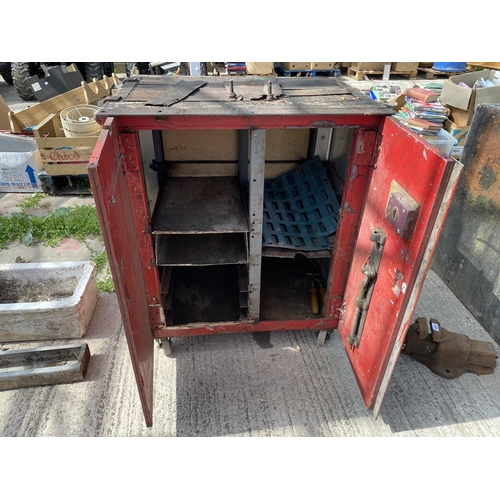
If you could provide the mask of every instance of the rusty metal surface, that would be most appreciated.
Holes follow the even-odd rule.
[[[443,328],[437,320],[431,319],[428,323],[425,317],[419,317],[408,329],[404,346],[401,352],[424,364],[434,373],[444,378],[450,379],[459,377],[465,373],[472,373],[478,375],[492,374],[496,366],[497,355],[494,344],[486,341],[472,340],[466,334],[452,332]]]
[[[474,120],[471,125],[461,161],[466,166],[464,178],[466,194],[465,203],[482,221],[497,221],[500,217],[500,143],[499,139],[500,133],[500,106],[494,105],[482,106],[478,107],[475,113]]]
[[[469,132],[461,160],[464,172],[444,226],[433,262],[433,268],[481,324],[499,342],[500,338],[498,327],[500,320],[500,270],[498,257],[500,253],[500,105],[484,104],[477,107]]]

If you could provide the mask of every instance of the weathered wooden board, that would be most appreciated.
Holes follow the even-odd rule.
[[[232,163],[209,162],[205,163],[186,162],[184,163],[176,163],[170,164],[167,170],[168,175],[172,177],[216,177],[227,176],[229,177],[238,175],[238,164],[234,162]],[[303,161],[291,161],[289,162],[266,162],[265,167],[265,179],[274,178],[300,165]]]

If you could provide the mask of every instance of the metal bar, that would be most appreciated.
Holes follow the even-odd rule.
[[[74,346],[52,346],[9,351],[0,353],[0,390],[4,390],[27,387],[84,381],[90,357],[90,351],[87,343]]]
[[[264,195],[265,152],[266,140],[266,130],[253,130],[250,135],[250,155],[249,190],[249,212],[250,230],[249,261],[249,315],[250,319],[259,320],[260,306],[261,271],[262,249],[263,213]]]
[[[248,183],[248,130],[238,130],[238,163],[240,182],[242,185]]]
[[[225,322],[195,323],[178,326],[170,326],[155,330],[154,333],[155,338],[176,337],[183,337],[216,334],[279,331],[304,330],[332,330],[336,328],[338,324],[338,320],[334,318],[315,318],[317,319],[274,321],[261,321],[257,322],[249,321]]]

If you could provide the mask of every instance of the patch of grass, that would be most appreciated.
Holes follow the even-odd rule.
[[[108,269],[105,276],[101,279],[97,280],[97,284],[98,288],[101,292],[110,293],[114,292],[114,283],[111,275],[109,269]]]
[[[6,248],[6,243],[13,241],[19,241],[29,246],[33,243],[42,242],[46,245],[53,247],[60,243],[65,238],[72,237],[80,241],[90,236],[101,236],[101,231],[95,206],[86,205],[72,208],[60,208],[44,217],[39,217],[27,214],[23,212],[0,218],[0,248]]]
[[[41,202],[46,196],[45,194],[38,192],[32,196],[26,199],[18,205],[22,212],[26,212],[35,208],[39,206]]]
[[[101,251],[98,251],[90,249],[91,252],[90,259],[95,262],[96,265],[96,269],[98,273],[102,272],[106,267],[108,265],[108,261],[107,254],[105,250]]]

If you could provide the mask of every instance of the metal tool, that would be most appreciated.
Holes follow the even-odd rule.
[[[368,309],[381,259],[386,237],[385,233],[379,229],[374,229],[370,235],[370,240],[373,244],[372,251],[366,262],[363,266],[361,270],[364,276],[360,286],[360,290],[355,302],[356,306],[356,314],[351,333],[347,336],[347,342],[354,347],[359,347]]]
[[[320,279],[318,278],[319,274],[315,272],[307,274],[311,277],[310,298],[311,310],[313,314],[317,315],[320,311],[322,306],[324,306],[326,299],[326,291]],[[317,289],[316,284],[319,284]]]
[[[434,319],[427,321],[425,317],[419,317],[407,330],[405,342],[400,353],[408,355],[417,361],[425,365],[434,373],[444,378],[450,379],[458,377],[465,373],[472,373],[478,375],[493,374],[496,364],[497,354],[493,343],[489,342],[470,339],[467,335],[446,330],[440,324],[438,320]]]

